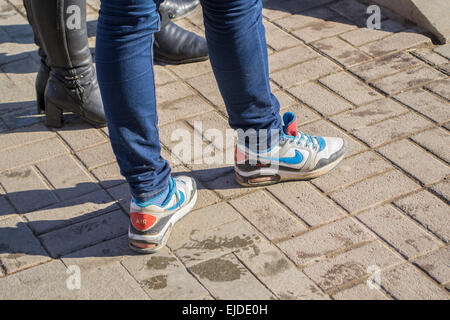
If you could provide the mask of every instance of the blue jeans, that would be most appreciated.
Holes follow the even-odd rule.
[[[170,170],[168,162],[160,156],[161,149],[158,135],[154,77],[153,68],[153,34],[160,29],[160,19],[157,9],[161,0],[102,0],[97,30],[96,59],[98,78],[110,135],[111,143],[122,173],[129,184],[133,197],[140,201],[147,201],[160,193],[167,187]],[[234,129],[281,129],[281,120],[279,114],[279,103],[270,90],[267,50],[264,29],[262,22],[262,0],[202,0],[205,30],[211,65],[228,112],[230,126]]]

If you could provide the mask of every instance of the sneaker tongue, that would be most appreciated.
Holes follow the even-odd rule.
[[[298,135],[297,122],[296,116],[291,112],[286,112],[283,116],[284,127],[283,128],[284,133],[290,136],[296,137]]]

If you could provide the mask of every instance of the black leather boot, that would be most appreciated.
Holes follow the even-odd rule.
[[[50,69],[47,65],[46,60],[46,55],[43,49],[39,47],[38,52],[40,59],[40,66],[35,82],[37,109],[38,114],[45,112],[45,105],[44,98],[45,90],[48,80],[50,73]],[[34,34],[34,38],[36,45],[40,47],[40,43],[39,38],[36,33],[34,27],[33,18],[31,14],[31,9],[29,8],[30,4],[30,0],[24,0],[24,6],[26,10],[27,16],[29,22],[32,27]]]
[[[208,59],[208,52],[206,40],[204,38],[186,30],[178,26],[170,20],[168,13],[165,9],[160,7],[161,23],[161,30],[155,34],[154,51],[154,61],[157,62],[167,64],[179,64],[195,62],[206,60]]]
[[[75,112],[92,124],[102,125],[106,122],[96,76],[88,43],[86,19],[86,0],[24,0],[24,5],[27,11],[27,15],[34,32],[36,44],[40,47],[41,65],[36,81],[37,102],[39,112],[45,109],[46,117],[46,125],[52,127],[62,127],[63,111]]]
[[[160,6],[163,10],[167,11],[168,17],[173,20],[176,20],[184,17],[190,13],[192,11],[200,4],[200,0],[164,0],[160,5]]]

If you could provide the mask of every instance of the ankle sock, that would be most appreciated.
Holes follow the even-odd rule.
[[[147,201],[143,202],[137,201],[139,200],[134,199],[134,201],[137,205],[141,207],[145,207],[151,205],[156,205],[161,206],[161,205],[166,199],[170,192],[170,189],[171,185],[169,182],[169,184],[165,190],[161,193],[153,198]]]

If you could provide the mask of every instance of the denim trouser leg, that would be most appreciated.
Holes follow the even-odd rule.
[[[133,196],[140,201],[146,201],[162,191],[167,187],[170,168],[167,162],[160,155],[161,150],[157,126],[157,120],[153,64],[153,34],[159,30],[160,20],[157,10],[158,0],[102,0],[98,23],[96,51],[96,61],[98,73],[98,78],[108,124],[111,143],[122,173],[129,184]]]
[[[279,103],[270,90],[269,73],[265,31],[262,21],[262,0],[200,0],[203,8],[205,30],[211,64],[222,96],[226,106],[229,117],[229,124],[234,129],[281,129],[281,122],[279,111]]]
[[[126,178],[134,197],[141,201],[146,201],[166,188],[170,171],[169,165],[160,155],[160,145],[158,136],[152,48],[154,34],[159,28],[159,16],[156,10],[160,0],[102,0],[97,33],[96,60],[100,87],[109,129],[110,139],[122,173]],[[231,127],[237,129],[280,129],[279,103],[270,91],[265,33],[262,21],[262,7],[261,0],[202,0],[206,34],[211,64],[228,111]]]

